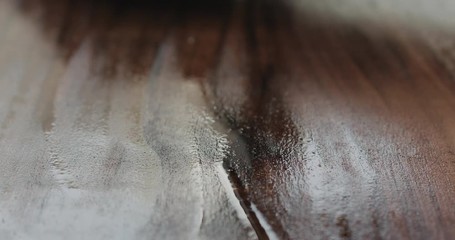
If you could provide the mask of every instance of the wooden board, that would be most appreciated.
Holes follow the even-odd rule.
[[[121,1],[1,0],[0,8],[0,239],[455,239],[455,112],[454,47],[455,5],[448,0],[430,4],[419,0],[373,1],[348,0],[340,4],[333,0],[310,1]]]

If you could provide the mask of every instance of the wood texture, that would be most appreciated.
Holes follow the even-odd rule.
[[[345,0],[341,5],[332,0],[310,1],[122,1],[0,0],[0,239],[455,239],[455,110],[454,47],[455,5],[448,0],[429,5],[421,0],[375,1]]]

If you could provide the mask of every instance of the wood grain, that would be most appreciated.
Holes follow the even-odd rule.
[[[311,1],[178,1],[117,1],[3,0],[0,4],[0,239],[391,239],[455,239],[455,105],[453,12],[455,7],[450,1],[442,1],[430,6],[421,0],[375,1],[346,0],[339,6],[331,0]]]

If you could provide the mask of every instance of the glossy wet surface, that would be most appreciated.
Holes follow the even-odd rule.
[[[2,0],[0,8],[0,239],[204,239],[455,239],[455,101],[453,16],[455,6],[448,0],[430,6],[421,0],[391,1],[369,1],[370,5],[349,0],[338,9],[332,1],[225,1],[216,4],[211,1],[118,1]]]

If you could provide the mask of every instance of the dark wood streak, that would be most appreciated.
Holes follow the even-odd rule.
[[[223,166],[227,169],[229,175],[229,179],[234,187],[234,192],[237,198],[239,199],[241,206],[245,212],[249,220],[257,235],[258,239],[269,239],[267,233],[264,229],[255,213],[251,207],[251,202],[249,202],[248,194],[245,188],[242,183],[241,179],[239,179],[238,174],[232,168],[229,164],[233,164],[229,161],[226,161],[227,165]]]

